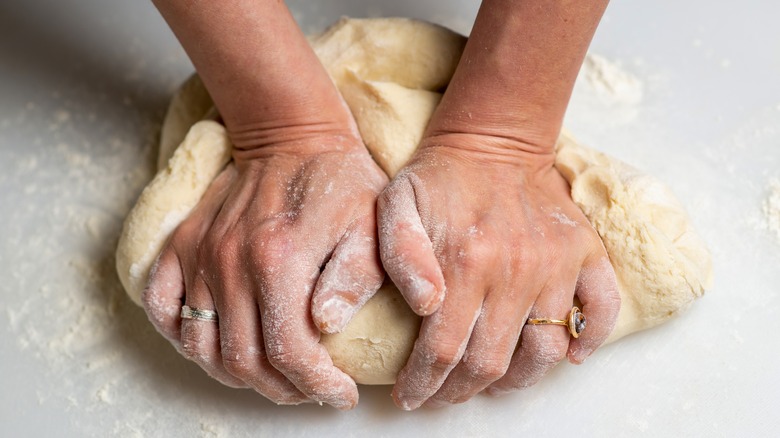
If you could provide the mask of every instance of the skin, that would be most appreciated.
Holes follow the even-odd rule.
[[[359,135],[352,116],[284,4],[276,1],[228,0],[217,2],[158,0],[157,5],[195,65],[220,112],[234,146],[234,163],[216,180],[192,214],[177,229],[162,253],[144,295],[145,306],[154,324],[186,356],[226,385],[252,388],[277,403],[294,404],[309,401],[327,403],[341,409],[353,408],[359,399],[355,381],[335,367],[325,349],[319,343],[320,330],[340,330],[344,322],[332,298],[356,308],[377,291],[385,276],[379,260],[376,226],[376,199],[388,179],[371,159]],[[182,319],[155,308],[185,304],[200,309],[217,310],[219,324]]]
[[[580,363],[605,341],[615,324],[620,302],[615,277],[600,239],[571,198],[567,183],[554,167],[554,146],[576,76],[607,1],[484,0],[455,75],[429,125],[419,151],[383,192],[378,203],[381,256],[386,270],[411,305],[420,315],[427,315],[409,361],[399,375],[392,395],[397,405],[403,409],[459,403],[486,389],[493,395],[530,386],[566,356],[573,363]],[[576,293],[583,303],[589,326],[579,339],[571,340],[564,326],[523,326],[528,317],[566,318]]]
[[[278,403],[325,402],[343,410],[354,407],[358,398],[355,382],[335,367],[319,341],[320,332],[337,332],[383,282],[382,263],[414,311],[425,317],[416,346],[393,391],[394,400],[403,409],[463,402],[482,390],[497,394],[532,385],[565,356],[579,364],[605,340],[615,324],[619,302],[614,275],[599,237],[570,198],[567,183],[553,167],[554,145],[576,75],[607,1],[485,0],[461,63],[430,124],[418,153],[390,184],[368,155],[350,113],[283,3],[270,0],[224,0],[220,2],[154,0],[192,60],[215,101],[235,146],[233,163],[218,177],[190,217],[176,230],[153,271],[143,299],[152,323],[185,355],[226,385],[252,388]],[[575,293],[582,302],[589,326],[578,340],[571,340],[563,326],[524,326],[527,317],[566,317]],[[184,305],[218,311],[219,323],[185,320],[158,309]]]

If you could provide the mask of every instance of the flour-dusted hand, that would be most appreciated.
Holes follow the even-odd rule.
[[[462,402],[492,384],[493,393],[534,384],[551,368],[568,355],[572,362],[579,363],[607,338],[616,320],[619,302],[615,277],[598,235],[569,196],[568,184],[552,166],[552,156],[542,157],[539,167],[530,168],[517,164],[509,154],[490,152],[495,140],[466,135],[430,137],[410,164],[398,175],[380,197],[379,210],[381,253],[386,270],[413,308],[426,317],[410,360],[398,377],[394,394],[401,408],[414,409],[427,400],[432,404]],[[568,330],[561,326],[523,326],[528,316],[563,319],[571,310],[575,292],[583,303],[589,325],[579,338],[570,342]],[[521,347],[515,352],[522,331]]]
[[[320,329],[341,330],[356,309],[380,287],[384,275],[378,260],[374,200],[386,181],[359,142],[352,138],[352,145],[331,145],[335,150],[313,154],[300,153],[300,144],[286,151],[279,144],[267,156],[238,161],[219,176],[189,218],[175,231],[152,274],[143,301],[160,330],[179,347],[183,355],[199,364],[212,376],[230,386],[249,386],[278,403],[298,403],[311,399],[347,409],[357,403],[357,390],[353,380],[334,366],[326,350],[319,343]],[[177,318],[160,314],[153,309],[182,302],[195,309],[217,310],[217,322]],[[317,138],[317,146],[346,140]]]
[[[234,147],[232,164],[215,180],[198,205],[173,234],[153,271],[143,297],[145,309],[156,327],[187,357],[227,385],[253,388],[277,403],[324,402],[344,410],[355,406],[359,397],[355,382],[335,366],[324,347],[319,344],[320,332],[338,332],[381,285],[384,277],[379,258],[376,225],[376,199],[388,179],[371,158],[363,144],[352,116],[283,2],[267,0],[231,0],[194,3],[184,0],[155,0],[158,7],[189,54],[220,113]],[[217,319],[180,318],[176,312],[164,311],[182,306],[217,313]]]
[[[605,341],[616,321],[620,301],[614,272],[597,233],[571,199],[567,183],[554,167],[554,146],[577,72],[607,1],[485,0],[454,76],[430,122],[419,151],[381,195],[378,206],[381,256],[386,270],[414,311],[425,317],[411,357],[399,375],[393,393],[397,404],[405,409],[462,402],[488,387],[492,395],[532,385],[567,355],[571,362],[580,363]],[[527,318],[566,319],[576,296],[582,301],[588,327],[578,339],[571,339],[566,328],[554,325],[524,325]]]

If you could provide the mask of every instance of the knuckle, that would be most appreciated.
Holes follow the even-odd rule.
[[[296,249],[296,244],[292,238],[292,233],[289,233],[286,226],[278,225],[270,225],[266,223],[261,226],[255,233],[251,240],[252,244],[252,259],[258,269],[262,272],[288,263],[300,253]]]
[[[458,259],[462,268],[468,272],[477,269],[477,270],[488,266],[493,266],[498,256],[500,246],[496,245],[497,239],[491,235],[484,233],[469,237],[464,241],[458,254]]]
[[[489,358],[491,359],[469,360],[464,362],[464,367],[469,377],[475,380],[485,382],[492,382],[500,378],[505,375],[509,367],[509,360],[503,359]]]
[[[200,363],[209,363],[211,359],[211,356],[208,351],[199,340],[197,336],[193,335],[191,331],[184,330],[182,334],[181,352],[184,357],[190,360]]]
[[[209,248],[209,252],[206,256],[213,267],[219,272],[226,272],[236,265],[237,261],[237,255],[241,247],[242,238],[231,232],[219,237],[212,235],[205,241],[205,247]]]
[[[555,336],[530,336],[528,346],[533,364],[541,368],[551,368],[563,360],[566,356],[568,345],[568,339]]]
[[[529,245],[523,245],[518,247],[513,255],[514,264],[520,272],[532,272],[536,271],[541,262],[540,257],[535,248]]]
[[[274,348],[268,352],[268,360],[274,368],[283,372],[296,369],[300,361],[300,357],[287,349],[278,348]]]
[[[450,369],[459,361],[461,354],[461,349],[459,346],[447,343],[437,343],[437,345],[428,348],[423,351],[423,356],[426,362],[433,368],[440,371],[445,371]]]
[[[223,351],[223,364],[228,373],[240,379],[247,380],[255,375],[256,368],[249,359],[249,358],[232,351]]]

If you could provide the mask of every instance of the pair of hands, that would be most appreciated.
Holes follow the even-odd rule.
[[[334,366],[326,350],[319,343],[320,331],[337,333],[382,284],[385,269],[414,311],[425,317],[416,346],[393,391],[397,405],[405,409],[462,402],[485,389],[494,394],[532,385],[564,357],[578,364],[605,340],[612,328],[619,304],[614,276],[599,237],[570,198],[567,184],[553,166],[553,155],[523,152],[523,147],[508,148],[504,139],[466,133],[441,133],[433,125],[413,160],[391,183],[370,157],[351,124],[338,131],[312,133],[253,149],[235,150],[234,161],[215,181],[189,218],[178,228],[160,256],[144,296],[145,307],[156,327],[187,357],[225,385],[252,388],[277,403],[325,402],[343,410],[354,407],[359,397],[354,381]],[[564,317],[570,308],[576,291],[590,325],[580,338],[570,340],[566,329],[556,326],[523,326],[528,317]],[[219,323],[203,322],[154,311],[162,307],[178,308],[183,303],[199,309],[214,309],[219,315]]]
[[[354,407],[359,397],[355,381],[334,366],[326,350],[318,343],[321,332],[338,332],[382,283],[385,269],[413,310],[424,317],[418,340],[405,368],[400,372],[393,393],[396,404],[405,409],[462,402],[483,390],[496,394],[532,385],[561,360],[580,363],[606,339],[616,320],[619,303],[615,277],[599,237],[570,197],[568,185],[554,167],[554,142],[580,64],[607,1],[584,2],[537,0],[484,0],[457,71],[431,121],[421,147],[407,166],[390,183],[365,149],[352,116],[282,1],[230,0],[218,4],[154,0],[194,62],[223,117],[235,147],[233,163],[216,179],[189,218],[176,230],[162,252],[144,294],[144,305],[154,325],[184,354],[225,385],[252,388],[278,403],[325,402],[343,410]],[[567,316],[576,293],[588,318],[588,328],[574,341],[561,326],[525,325],[526,318]],[[181,319],[177,313],[183,304],[219,313],[219,323]]]

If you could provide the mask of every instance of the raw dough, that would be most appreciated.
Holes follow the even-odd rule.
[[[711,259],[703,243],[693,230],[682,206],[662,183],[615,159],[577,144],[565,132],[559,141],[556,165],[572,187],[572,197],[601,236],[617,274],[622,303],[617,327],[608,342],[661,323],[692,303],[711,282]],[[423,130],[457,64],[466,38],[438,26],[406,19],[342,20],[311,42],[350,107],[372,155],[388,174],[393,175],[413,154]],[[116,256],[120,279],[133,300],[138,304],[150,267],[171,232],[185,217],[229,158],[230,146],[225,130],[215,121],[199,121],[213,104],[197,77],[191,78],[174,98],[163,131],[159,173],[142,194],[125,224]],[[337,365],[362,384],[391,384],[410,353],[421,321],[406,305],[395,287],[387,283],[353,319],[342,334],[322,336],[322,341]],[[170,158],[174,145],[184,141]]]

